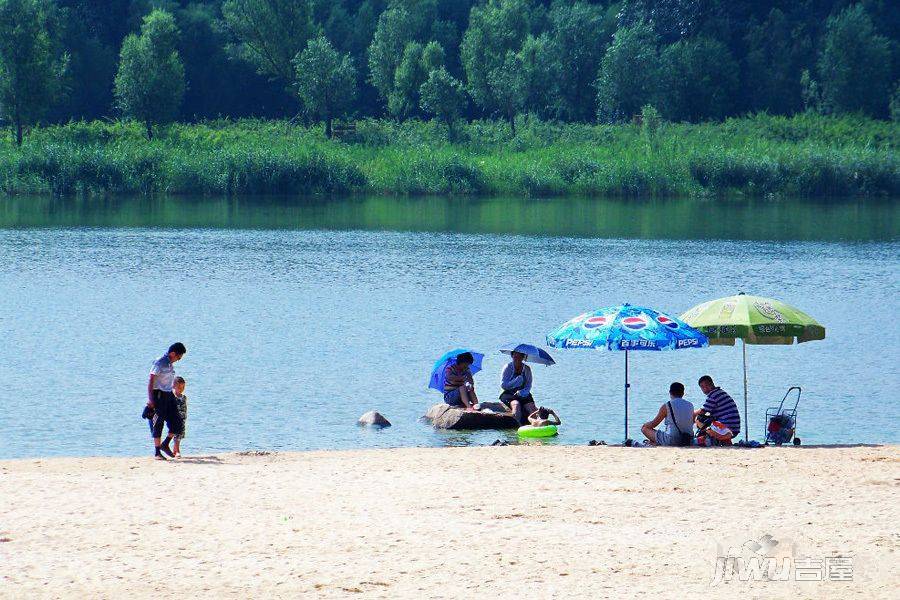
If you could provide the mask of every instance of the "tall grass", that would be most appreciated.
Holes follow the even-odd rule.
[[[836,118],[802,114],[791,118],[760,116],[696,125],[665,123],[643,131],[639,125],[619,126],[547,123],[524,117],[514,137],[505,123],[478,121],[457,127],[451,136],[443,126],[430,122],[359,121],[354,133],[341,140],[325,140],[320,128],[305,128],[278,121],[223,121],[165,127],[151,143],[144,138],[141,126],[128,123],[79,123],[35,129],[19,149],[8,132],[0,132],[0,193],[48,192],[53,194],[158,193],[194,195],[375,193],[409,195],[468,195],[517,194],[540,197],[568,194],[637,197],[696,195],[900,196],[900,165],[895,155],[900,142],[900,125],[856,117]]]

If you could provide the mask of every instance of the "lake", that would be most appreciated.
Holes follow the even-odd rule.
[[[475,377],[482,400],[496,399],[505,358],[496,348],[510,340],[542,343],[549,330],[587,310],[628,302],[678,314],[697,303],[741,291],[781,299],[811,314],[827,327],[826,340],[793,346],[749,346],[751,438],[763,438],[766,408],[778,403],[789,385],[803,386],[797,433],[804,443],[899,443],[900,285],[900,204],[896,200],[815,202],[792,200],[416,199],[192,199],[170,198],[74,199],[18,197],[0,199],[0,333],[5,353],[0,365],[0,458],[64,455],[151,455],[147,423],[140,419],[149,367],[173,341],[184,341],[189,351],[175,369],[186,378],[190,407],[185,453],[256,449],[283,450],[486,444],[496,439],[515,440],[509,432],[439,432],[418,420],[441,396],[426,389],[430,365],[444,351],[465,345],[486,353],[485,369]],[[537,403],[556,408],[564,422],[557,444],[585,444],[589,439],[622,440],[624,355],[597,351],[552,350],[558,365],[534,368]],[[674,379],[686,383],[689,401],[702,403],[696,379],[707,372],[742,405],[741,346],[677,352],[631,354],[630,436],[640,437],[639,425],[654,416]],[[379,432],[360,429],[355,420],[370,408],[384,413],[395,425]]]

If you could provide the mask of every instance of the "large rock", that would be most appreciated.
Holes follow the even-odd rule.
[[[382,415],[376,411],[369,411],[361,416],[358,421],[358,425],[363,426],[386,427],[390,427],[391,423]]]
[[[513,416],[507,413],[503,405],[498,402],[492,403],[481,403],[481,408],[489,411],[467,412],[461,408],[453,407],[445,403],[441,403],[433,406],[427,411],[425,418],[429,420],[435,428],[448,429],[511,429],[519,427],[518,423]]]

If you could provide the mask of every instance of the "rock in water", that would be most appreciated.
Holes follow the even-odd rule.
[[[444,429],[508,429],[517,428],[519,424],[512,415],[506,413],[506,409],[499,403],[481,403],[482,411],[478,412],[467,412],[460,408],[453,407],[443,403],[432,406],[426,413],[425,418],[430,421],[435,428]]]
[[[358,421],[358,425],[363,426],[386,427],[391,426],[391,423],[382,415],[376,411],[369,411],[361,416]]]

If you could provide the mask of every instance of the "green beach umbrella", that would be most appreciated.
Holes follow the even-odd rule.
[[[741,294],[701,303],[683,313],[681,319],[707,336],[711,345],[734,345],[737,338],[743,340],[744,394],[744,424],[745,440],[749,439],[747,416],[747,344],[772,345],[786,345],[824,339],[826,334],[825,328],[809,315],[796,308],[777,300]]]

